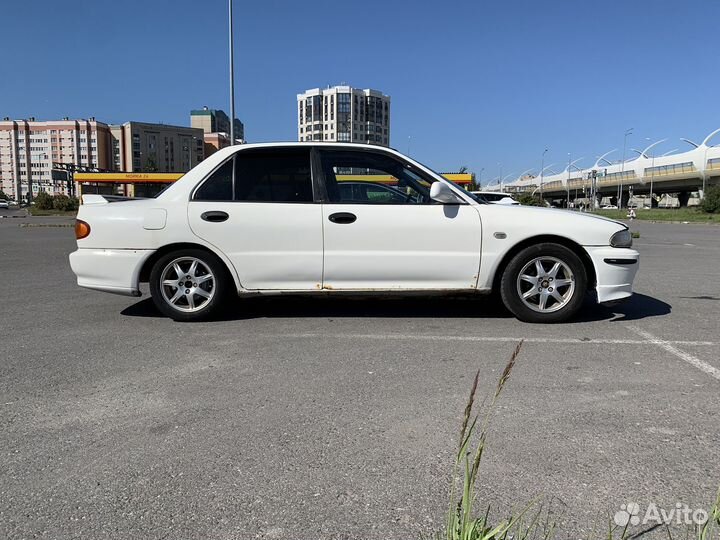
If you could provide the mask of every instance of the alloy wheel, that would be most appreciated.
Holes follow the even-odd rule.
[[[189,313],[200,311],[210,303],[215,293],[215,276],[207,265],[200,259],[193,257],[180,257],[168,263],[164,268],[160,276],[160,288],[164,301],[176,310]]]
[[[522,302],[529,308],[536,312],[547,313],[558,311],[569,303],[575,293],[575,278],[569,266],[558,258],[547,256],[541,256],[533,259],[526,264],[518,274],[516,285],[518,294]]]

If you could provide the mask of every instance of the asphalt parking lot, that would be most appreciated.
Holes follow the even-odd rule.
[[[642,260],[633,300],[610,309],[589,304],[581,321],[545,327],[520,323],[489,302],[460,299],[257,298],[239,302],[226,321],[183,325],[160,317],[148,300],[108,295],[77,288],[66,257],[75,248],[70,219],[0,219],[0,247],[2,347],[0,373],[0,538],[412,538],[442,527],[452,461],[464,405],[475,370],[481,370],[481,393],[490,392],[518,339],[527,340],[495,416],[481,479],[480,500],[496,509],[521,505],[540,495],[553,503],[563,537],[580,538],[607,526],[608,517],[628,500],[672,508],[676,502],[707,507],[719,485],[720,309],[720,228],[711,226],[635,223]]]

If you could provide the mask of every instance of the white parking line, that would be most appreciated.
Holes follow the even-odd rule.
[[[673,346],[679,342],[674,341],[669,341],[663,340],[645,331],[633,326],[627,325],[628,329],[645,338],[648,342],[658,346],[700,370],[720,380],[720,370],[701,360],[692,355]],[[686,344],[695,344],[690,342]]]
[[[656,342],[649,339],[642,340],[632,339],[576,338],[515,337],[487,336],[463,336],[429,335],[385,334],[336,334],[314,333],[304,333],[300,334],[284,334],[285,337],[301,339],[315,339],[322,338],[384,340],[441,341],[499,342],[511,342],[516,343],[522,339],[526,342],[531,343],[585,344],[611,344],[634,345],[645,345]],[[686,341],[674,340],[662,342],[669,344],[700,346],[714,346],[716,342],[704,341]]]

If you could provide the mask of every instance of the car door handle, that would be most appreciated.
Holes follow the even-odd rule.
[[[356,221],[357,217],[356,215],[348,212],[337,212],[339,213],[334,213],[330,215],[328,219],[333,223],[342,224],[348,224],[352,223]]]
[[[228,213],[221,211],[208,211],[201,214],[201,219],[210,222],[222,222],[226,221],[229,217]]]

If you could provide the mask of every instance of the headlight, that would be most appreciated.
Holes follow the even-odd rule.
[[[631,232],[627,229],[618,232],[613,235],[610,239],[610,244],[612,247],[623,248],[628,248],[632,247],[632,236]]]

